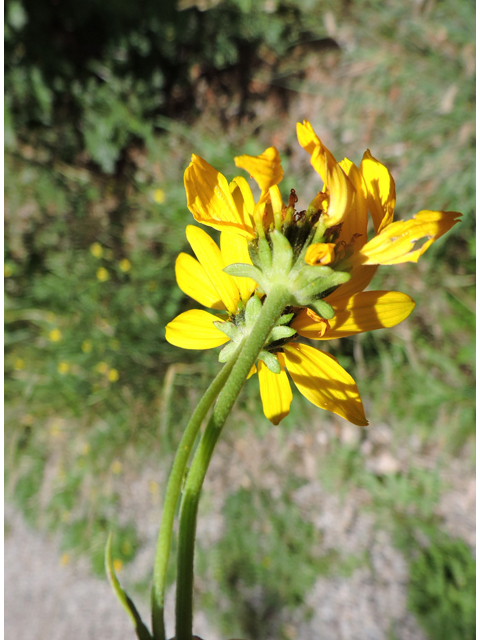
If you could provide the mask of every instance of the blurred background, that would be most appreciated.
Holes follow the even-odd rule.
[[[389,167],[397,184],[397,219],[424,209],[461,210],[464,219],[416,264],[381,268],[370,288],[400,290],[412,296],[418,305],[410,318],[393,329],[322,344],[355,377],[371,424],[364,430],[315,408],[295,391],[291,414],[276,428],[263,417],[256,378],[247,383],[212,462],[202,498],[197,547],[196,630],[206,640],[240,637],[246,640],[469,640],[474,638],[474,342],[474,4],[467,0],[143,0],[134,3],[123,0],[7,0],[5,33],[6,405],[5,466],[6,470],[7,630],[11,638],[130,638],[130,625],[103,579],[103,552],[108,529],[115,531],[114,552],[120,579],[146,612],[163,492],[174,452],[189,415],[219,366],[216,352],[187,352],[165,343],[164,325],[180,312],[197,306],[175,284],[174,261],[180,251],[189,251],[184,228],[194,221],[186,206],[182,175],[194,151],[231,179],[237,174],[232,157],[277,145],[284,165],[283,197],[295,187],[303,209],[321,186],[296,140],[295,123],[306,117],[335,156],[359,163],[366,148]]]

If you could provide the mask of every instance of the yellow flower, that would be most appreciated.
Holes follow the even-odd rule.
[[[11,265],[7,263],[4,266],[4,277],[7,278],[13,275],[13,269]]]
[[[131,268],[131,264],[129,260],[125,258],[120,261],[119,266],[120,270],[125,273],[129,271]]]
[[[158,204],[162,204],[165,201],[166,195],[164,190],[160,188],[156,188],[153,193],[153,197],[154,201]]]
[[[70,563],[70,555],[67,553],[63,553],[60,559],[60,564],[61,566],[65,566]]]
[[[417,260],[430,245],[458,221],[460,214],[446,211],[421,211],[410,220],[394,222],[395,184],[387,169],[366,150],[359,168],[346,158],[339,163],[316,135],[310,123],[297,124],[298,141],[310,156],[312,166],[323,180],[323,190],[316,194],[306,211],[295,212],[296,194],[292,189],[287,206],[283,205],[278,187],[283,175],[278,151],[272,146],[259,156],[242,156],[235,158],[235,164],[249,172],[262,190],[257,204],[246,181],[239,176],[230,183],[203,159],[194,155],[184,175],[188,206],[197,221],[221,230],[221,249],[198,227],[188,227],[187,236],[199,261],[182,253],[176,263],[177,282],[183,291],[206,307],[227,310],[229,317],[223,332],[218,328],[221,317],[197,309],[183,313],[167,325],[166,338],[172,344],[189,349],[207,349],[237,341],[239,327],[244,331],[244,308],[254,292],[255,284],[252,279],[229,276],[222,270],[225,266],[236,265],[230,272],[238,275],[253,273],[269,296],[272,269],[259,253],[274,245],[273,255],[300,256],[305,263],[299,280],[293,280],[293,302],[284,312],[286,319],[279,339],[265,345],[263,355],[251,372],[258,371],[264,413],[275,425],[289,413],[292,396],[288,374],[302,394],[314,404],[359,425],[368,425],[355,382],[330,354],[295,341],[297,336],[315,340],[329,340],[396,325],[407,317],[414,308],[414,301],[403,293],[387,291],[364,292],[379,264],[393,264]],[[261,239],[251,247],[260,263],[259,271],[253,271],[237,263],[252,264],[246,243],[257,235]],[[332,292],[322,300],[322,279],[327,277],[343,276],[333,280]],[[372,217],[375,236],[367,240],[368,214]],[[236,347],[234,343],[222,350],[221,361],[225,361]],[[304,245],[290,247],[302,235]]]
[[[97,270],[96,275],[99,281],[103,282],[108,280],[109,278],[109,274],[107,270],[103,267],[101,267]]]
[[[90,247],[90,251],[93,256],[98,259],[102,257],[103,253],[103,249],[99,242],[94,242]]]
[[[63,361],[59,363],[57,367],[58,372],[63,375],[69,372],[70,366],[67,362],[63,362]]]
[[[95,370],[100,373],[105,374],[109,369],[108,364],[104,362],[100,362],[95,366]]]
[[[114,460],[111,465],[111,469],[113,473],[117,475],[121,473],[122,469],[122,465],[120,461],[116,460]]]
[[[123,566],[123,562],[119,559],[115,559],[113,562],[113,566],[116,573],[120,572],[122,570]]]
[[[114,382],[118,381],[119,377],[119,371],[113,368],[109,370],[108,374],[108,378],[110,382]]]
[[[92,351],[93,346],[91,341],[89,340],[85,340],[82,344],[82,350],[84,353],[88,353]]]
[[[53,342],[57,342],[61,340],[62,339],[62,335],[61,331],[57,328],[55,328],[50,331],[48,335],[50,341]]]
[[[14,362],[14,369],[17,370],[23,370],[25,367],[25,361],[21,358],[16,358]]]
[[[335,413],[357,425],[367,424],[360,396],[354,381],[330,354],[319,351],[312,347],[291,341],[274,351],[281,367],[281,373],[273,373],[260,359],[258,366],[260,389],[265,416],[276,425],[289,413],[292,394],[286,371],[302,394],[317,406]],[[187,236],[199,261],[185,254],[179,254],[176,265],[177,281],[181,289],[198,302],[209,308],[226,310],[235,324],[240,300],[245,303],[254,291],[255,283],[247,278],[233,278],[222,271],[223,265],[249,260],[245,238],[224,231],[221,236],[221,251],[209,236],[199,228],[190,226],[187,230]],[[339,297],[335,304],[335,317],[329,323],[308,309],[294,309],[294,319],[289,324],[297,334],[312,339],[334,339],[397,324],[407,317],[414,308],[414,303],[408,295],[395,292],[369,292],[350,297]],[[166,326],[166,338],[171,344],[188,349],[207,349],[223,345],[230,340],[214,323],[226,319],[201,310],[192,310],[181,314]]]

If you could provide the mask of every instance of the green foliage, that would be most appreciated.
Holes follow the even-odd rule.
[[[452,540],[445,537],[419,551],[418,558],[410,564],[409,605],[432,640],[472,640],[475,636],[475,586],[476,564],[469,548],[461,540]]]

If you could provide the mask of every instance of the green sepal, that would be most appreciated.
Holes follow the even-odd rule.
[[[253,326],[253,325],[261,311],[262,307],[262,303],[256,295],[253,295],[248,301],[246,306],[245,315],[245,319],[247,327]]]
[[[289,241],[284,235],[277,231],[273,231],[270,235],[273,247],[273,271],[280,271],[283,273],[287,273],[291,270],[293,259],[293,250]]]
[[[319,279],[326,279],[332,276],[335,272],[332,268],[325,266],[304,265],[298,274],[293,285],[295,288],[302,289],[310,283]]]
[[[260,282],[262,278],[262,274],[261,271],[252,265],[244,263],[234,263],[229,265],[222,270],[230,276],[239,277],[247,277],[252,279],[257,282]]]
[[[308,305],[319,315],[319,316],[327,320],[334,318],[334,309],[328,303],[323,300],[315,300]]]
[[[260,238],[258,244],[257,255],[263,271],[270,271],[272,264],[272,255],[269,243],[265,238]]]
[[[277,374],[281,373],[281,367],[279,362],[276,356],[268,351],[262,350],[259,354],[258,359],[263,361],[269,370],[273,373]]]
[[[350,278],[350,274],[343,272],[333,272],[329,277],[319,278],[313,281],[308,285],[299,290],[295,291],[294,295],[296,302],[299,306],[308,306],[311,300],[321,295],[326,290],[331,289],[347,282]]]
[[[229,342],[223,348],[220,352],[218,357],[218,361],[222,363],[224,363],[228,361],[235,352],[236,350],[238,345],[234,342]]]
[[[236,326],[230,322],[214,321],[213,323],[215,327],[223,333],[232,340],[235,340],[238,334],[238,330]]]
[[[113,535],[110,531],[105,548],[105,569],[110,584],[120,604],[131,620],[135,628],[136,633],[138,640],[154,640],[148,629],[143,622],[133,602],[122,588],[115,573],[112,555],[112,545]]]
[[[276,324],[279,325],[284,325],[289,323],[294,316],[296,314],[292,313],[289,313],[291,314],[286,314],[281,316],[278,320]]]
[[[296,330],[291,327],[283,326],[276,326],[271,332],[268,341],[270,342],[274,342],[278,340],[289,338],[296,334]]]

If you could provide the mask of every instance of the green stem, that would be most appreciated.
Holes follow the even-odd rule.
[[[238,351],[221,370],[203,396],[193,414],[180,442],[172,468],[167,487],[157,545],[154,569],[152,596],[152,622],[154,640],[165,640],[164,616],[163,618],[166,577],[175,513],[187,463],[201,425],[212,404],[227,380],[238,357]]]
[[[267,297],[265,303],[252,331],[241,350],[232,372],[219,395],[216,405],[195,454],[183,491],[180,515],[176,602],[176,631],[175,640],[192,640],[193,604],[193,581],[194,549],[198,504],[203,483],[212,454],[226,420],[257,357],[276,322],[289,302],[290,294],[284,287],[277,287]]]

